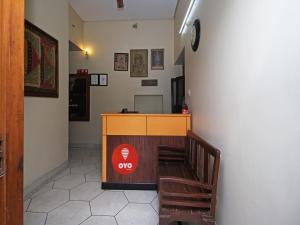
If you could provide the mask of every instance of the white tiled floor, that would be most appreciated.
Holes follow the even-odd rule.
[[[88,149],[82,150],[76,150],[71,150],[69,156],[69,168],[58,175],[51,181],[43,186],[28,199],[24,203],[24,217],[25,225],[158,225],[158,199],[156,191],[105,191],[101,189],[100,170],[100,151]]]

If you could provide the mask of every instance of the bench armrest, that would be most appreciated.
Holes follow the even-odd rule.
[[[196,187],[204,189],[210,191],[213,189],[213,186],[211,185],[204,184],[198,181],[193,180],[169,176],[161,176],[159,179],[160,184],[158,185],[161,187],[163,187],[164,183],[169,183],[182,184],[194,187]]]

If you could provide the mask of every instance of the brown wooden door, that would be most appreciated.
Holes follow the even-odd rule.
[[[24,110],[23,111],[24,64],[24,0],[1,0],[0,3],[0,168],[0,225],[23,225],[23,126]]]
[[[5,215],[4,211],[5,205],[5,193],[4,189],[5,185],[4,174],[3,176],[4,170],[4,157],[3,159],[4,153],[4,145],[1,139],[0,152],[1,150],[0,161],[0,225],[4,225],[5,223]],[[2,61],[3,54],[1,50],[0,59],[0,138],[2,139],[4,135],[5,125],[4,120],[5,122],[5,117],[4,104],[5,106],[4,97],[5,91],[3,71],[3,59]],[[3,3],[1,0],[0,5],[0,22],[1,20],[0,29],[0,48],[2,48],[3,42],[3,25],[2,20],[3,14],[2,16],[3,10]]]

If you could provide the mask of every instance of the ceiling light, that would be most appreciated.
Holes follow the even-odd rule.
[[[191,12],[195,2],[195,0],[191,0],[190,4],[189,5],[188,9],[185,16],[180,29],[179,32],[179,34],[182,34],[186,25],[187,25],[187,22],[189,18]]]

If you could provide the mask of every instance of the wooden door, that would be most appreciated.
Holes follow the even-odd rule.
[[[5,101],[4,94],[5,96],[5,89],[3,72],[3,59],[2,61],[3,54],[1,50],[0,59],[0,137],[1,141],[0,146],[0,194],[0,225],[4,225],[5,223],[5,215],[4,211],[5,205],[5,187],[4,166],[5,168],[4,161],[4,143],[3,139],[5,130],[5,113],[4,109]],[[3,3],[1,0],[0,5],[0,22],[1,20],[0,29],[0,48],[2,48],[3,42],[3,26],[2,19],[3,7]]]
[[[24,110],[23,111],[24,70],[24,0],[1,0],[0,3],[0,165],[0,225],[23,225],[23,126]]]

